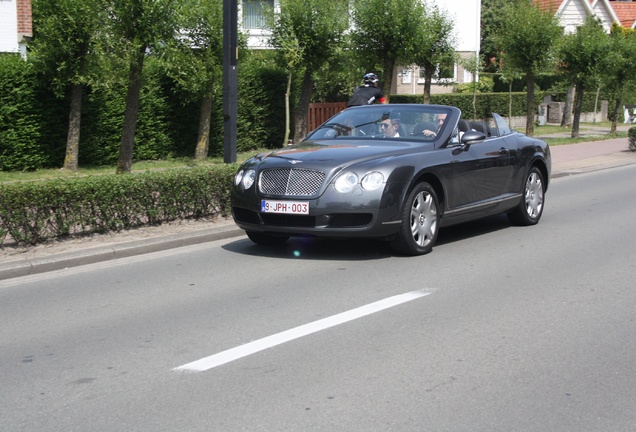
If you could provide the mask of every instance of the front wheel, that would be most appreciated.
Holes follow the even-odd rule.
[[[260,245],[271,246],[281,245],[285,243],[289,238],[289,236],[283,235],[274,235],[261,233],[259,232],[247,231],[246,233],[250,240],[255,243]]]
[[[532,167],[527,174],[524,190],[524,195],[522,201],[508,215],[509,219],[513,224],[523,226],[536,225],[539,221],[543,211],[544,203],[545,185],[542,173],[537,167]]]
[[[434,190],[430,184],[424,182],[416,185],[409,194],[404,206],[402,216],[402,220],[399,232],[396,238],[391,242],[391,246],[396,253],[407,255],[420,255],[428,253],[432,250],[438,235],[440,222],[438,211],[439,206],[438,199]]]

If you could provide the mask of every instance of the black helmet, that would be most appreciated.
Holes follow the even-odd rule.
[[[364,83],[367,84],[371,84],[375,83],[379,81],[378,76],[374,73],[368,73],[364,75]]]

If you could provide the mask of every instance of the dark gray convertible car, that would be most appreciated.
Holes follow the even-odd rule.
[[[384,104],[349,108],[332,117],[298,144],[254,156],[242,165],[235,176],[232,193],[232,212],[236,224],[245,231],[252,241],[259,244],[281,244],[291,236],[364,237],[388,240],[396,253],[407,255],[425,254],[432,250],[440,228],[500,213],[507,213],[513,224],[534,225],[541,219],[551,170],[550,150],[545,142],[511,130],[503,118],[495,113],[487,122],[467,122],[458,108],[449,106],[409,104]]]

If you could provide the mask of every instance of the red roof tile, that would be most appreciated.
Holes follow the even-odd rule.
[[[534,0],[535,4],[538,4],[540,9],[542,10],[556,12],[559,8],[563,2],[565,0]]]
[[[630,29],[636,20],[636,2],[623,2],[611,1],[610,4],[614,10],[622,26]]]

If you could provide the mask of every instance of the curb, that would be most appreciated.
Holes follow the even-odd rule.
[[[136,241],[101,247],[87,249],[23,261],[11,262],[0,264],[0,281],[7,279],[31,275],[100,262],[123,258],[181,247],[194,245],[243,235],[244,231],[233,224],[229,224],[213,228]]]

